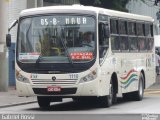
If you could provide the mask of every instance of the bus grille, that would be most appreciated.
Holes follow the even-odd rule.
[[[78,79],[57,79],[53,81],[54,80],[48,79],[31,79],[33,85],[45,85],[43,84],[50,85],[71,85],[76,84],[77,80]]]

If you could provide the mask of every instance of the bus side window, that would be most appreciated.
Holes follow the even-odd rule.
[[[103,58],[105,55],[109,46],[109,40],[110,32],[109,34],[110,30],[109,32],[109,27],[107,23],[99,23],[99,54],[100,58]]]
[[[111,36],[111,49],[114,51],[119,51],[120,49],[119,44],[120,46],[119,37],[120,36]]]
[[[111,18],[110,23],[111,34],[118,34],[118,20],[114,19],[112,19]]]
[[[110,19],[110,23],[111,35],[111,49],[114,51],[119,51],[120,49],[119,44],[120,46],[119,37],[119,33],[118,24],[118,20],[114,18],[112,19]]]
[[[137,42],[137,37],[133,36],[135,37],[129,37],[129,41],[130,45],[129,48],[130,46],[130,50],[135,51],[139,50],[138,49],[138,42],[137,44],[138,40]]]
[[[127,21],[123,20],[119,20],[118,23],[119,29],[119,33],[120,37],[119,35],[120,43],[120,50],[123,51],[124,50],[128,50],[129,48],[128,36],[127,25]]]
[[[138,36],[144,36],[144,23],[140,22],[137,22],[136,25],[136,29],[137,33],[136,31],[137,35]]]
[[[147,45],[147,50],[152,51],[154,46],[154,39],[152,38],[147,38],[147,43],[148,47]]]
[[[139,38],[138,39],[138,46],[140,51],[146,50],[147,46],[146,48],[147,45],[146,44],[146,39],[142,37],[141,37]]]
[[[120,50],[124,51],[122,50],[128,50],[129,48],[128,49],[129,44],[128,41],[128,37],[124,36],[120,36],[119,40],[120,38]]]

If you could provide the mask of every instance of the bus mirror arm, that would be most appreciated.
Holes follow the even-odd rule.
[[[18,23],[18,20],[14,20],[11,24],[8,29],[8,34],[12,28]]]
[[[18,23],[18,20],[14,20],[11,24],[9,28],[8,29],[8,34],[6,34],[6,46],[9,47],[11,46],[11,34],[9,33],[12,28]]]

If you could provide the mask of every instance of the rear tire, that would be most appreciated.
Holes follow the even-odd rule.
[[[134,100],[139,101],[141,101],[143,99],[144,91],[144,77],[142,73],[141,72],[139,79],[138,91],[133,92]]]
[[[138,90],[134,92],[128,93],[123,94],[123,99],[128,100],[132,100],[141,101],[143,99],[144,91],[144,77],[142,73],[141,72],[139,79]]]
[[[38,96],[37,95],[37,99],[39,107],[43,109],[49,109],[51,100],[50,97]]]

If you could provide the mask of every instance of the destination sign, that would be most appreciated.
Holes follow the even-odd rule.
[[[84,24],[84,25],[88,23],[88,21],[87,17],[74,16],[70,17],[72,16],[68,17],[67,16],[59,17],[53,17],[49,16],[51,17],[45,17],[45,15],[42,19],[42,16],[40,20],[40,25],[44,26],[53,25],[65,24],[66,25],[79,25]]]

